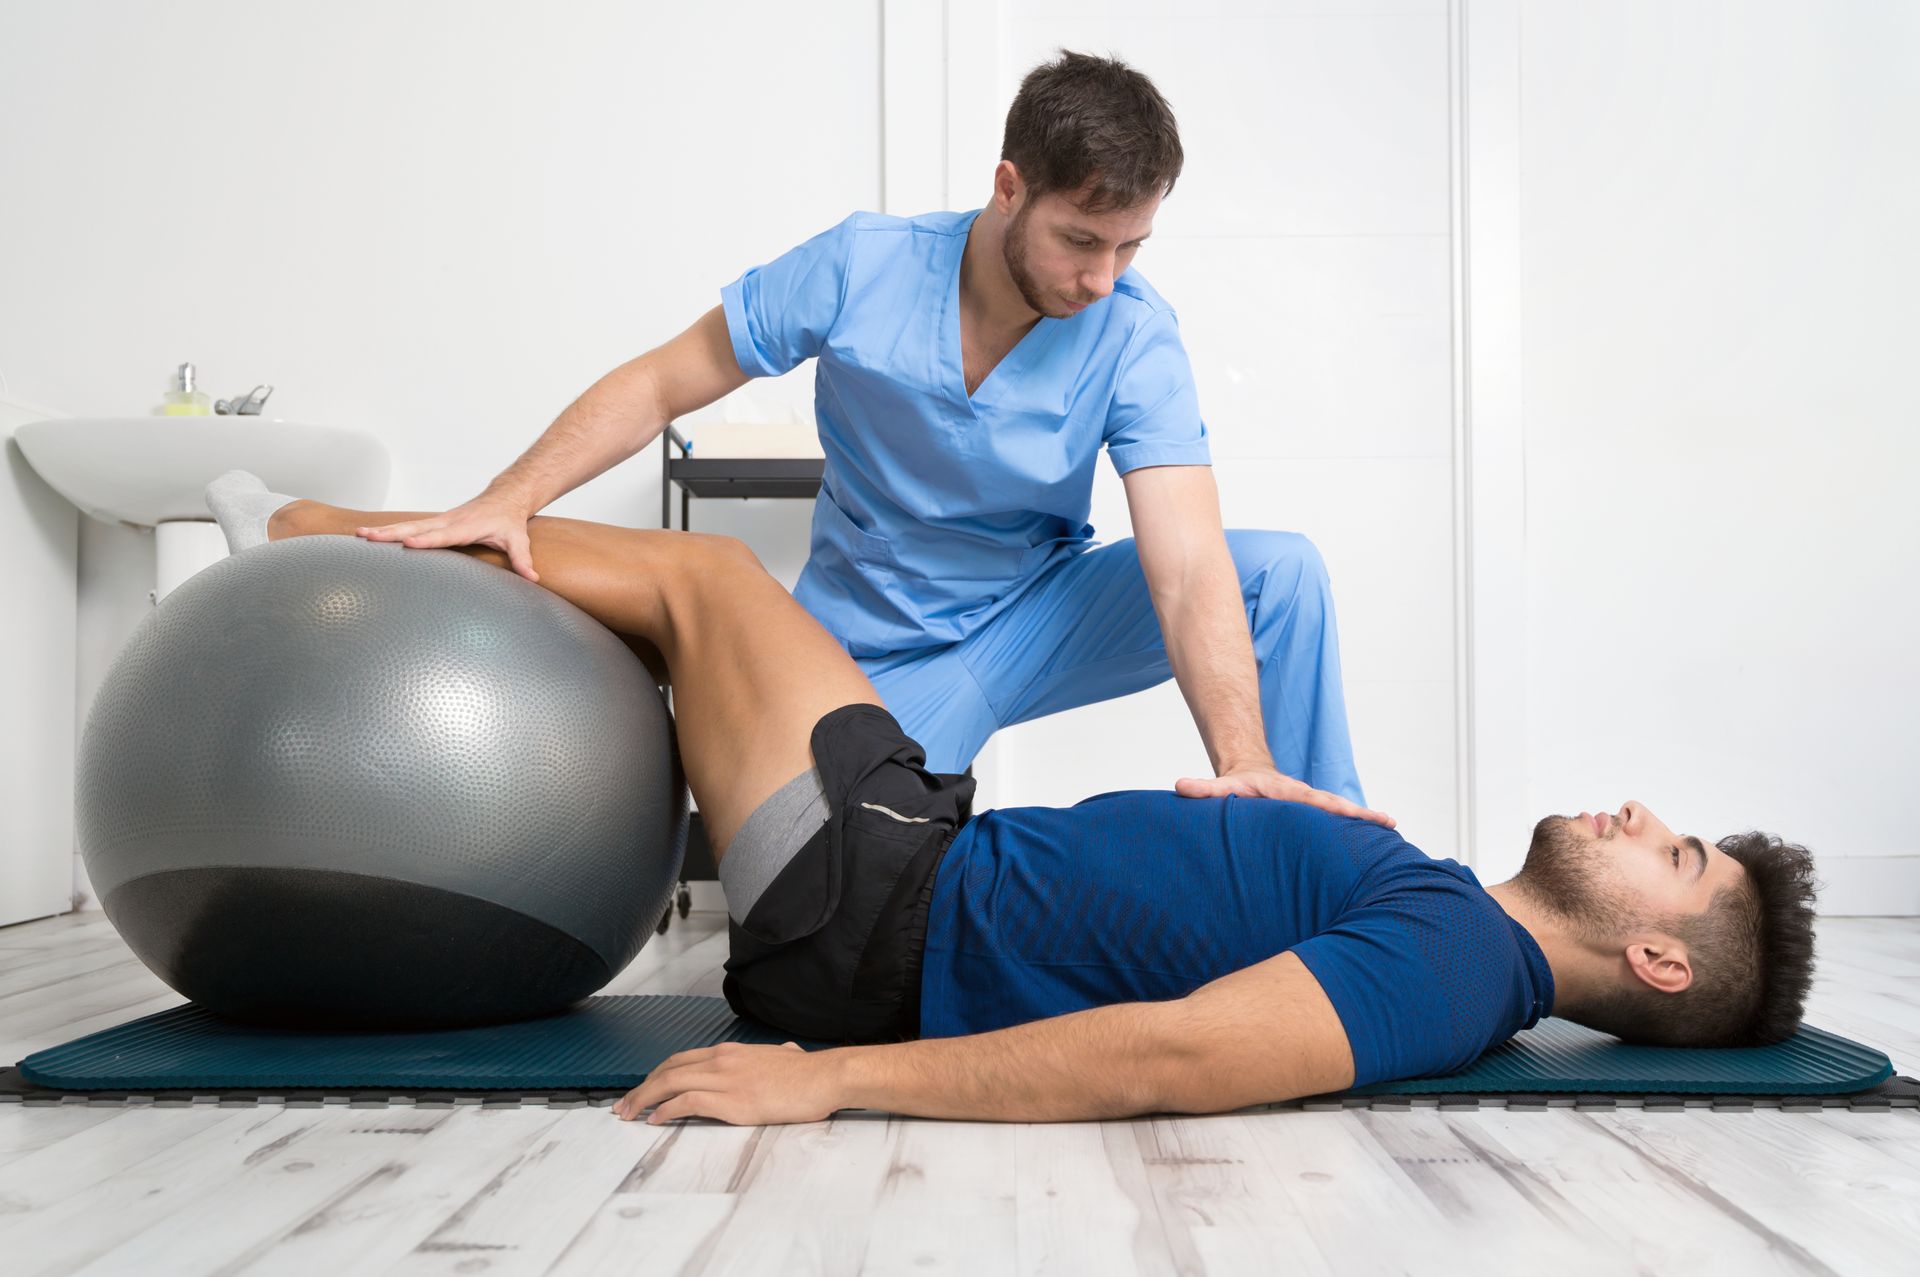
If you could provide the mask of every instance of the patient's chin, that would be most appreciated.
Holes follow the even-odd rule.
[[[1590,936],[1610,935],[1633,911],[1613,881],[1608,864],[1578,832],[1574,821],[1560,815],[1543,818],[1535,827],[1523,867],[1516,879],[1532,898],[1574,924],[1582,934]]]
[[[1550,873],[1563,871],[1567,866],[1581,862],[1583,847],[1573,829],[1570,818],[1556,815],[1543,818],[1536,825],[1533,831],[1522,873],[1530,869]]]

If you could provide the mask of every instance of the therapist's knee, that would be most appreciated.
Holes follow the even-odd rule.
[[[1277,605],[1318,609],[1331,600],[1330,578],[1323,557],[1312,541],[1302,534],[1287,531],[1231,529],[1226,534],[1250,613],[1260,607]]]

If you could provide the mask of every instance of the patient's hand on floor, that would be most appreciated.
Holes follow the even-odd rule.
[[[780,1046],[722,1043],[712,1047],[681,1052],[666,1059],[640,1084],[614,1105],[613,1113],[622,1120],[633,1120],[652,1107],[647,1123],[655,1125],[685,1117],[707,1117],[738,1125],[800,1123],[824,1120],[843,1106],[839,1051],[827,1050],[809,1053],[792,1041]]]

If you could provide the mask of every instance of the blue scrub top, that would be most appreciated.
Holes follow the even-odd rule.
[[[1143,466],[1208,464],[1207,436],[1174,312],[1135,270],[1120,275],[1110,296],[1067,319],[1041,318],[969,398],[964,384],[958,304],[960,265],[976,211],[900,217],[861,212],[724,287],[722,297],[734,353],[748,376],[779,375],[816,356],[816,415],[827,464],[812,526],[811,553],[794,595],[857,658],[954,643],[986,623],[1048,566],[1093,545],[1088,519],[1096,456],[1103,443],[1118,474]]]

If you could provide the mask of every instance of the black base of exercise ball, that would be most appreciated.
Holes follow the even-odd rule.
[[[171,987],[222,1017],[251,1023],[298,1028],[426,1029],[500,1023],[556,1013],[602,988],[615,974],[591,948],[543,922],[487,901],[409,882],[309,869],[199,868],[148,875],[125,883],[102,901],[109,918],[138,957]]]

